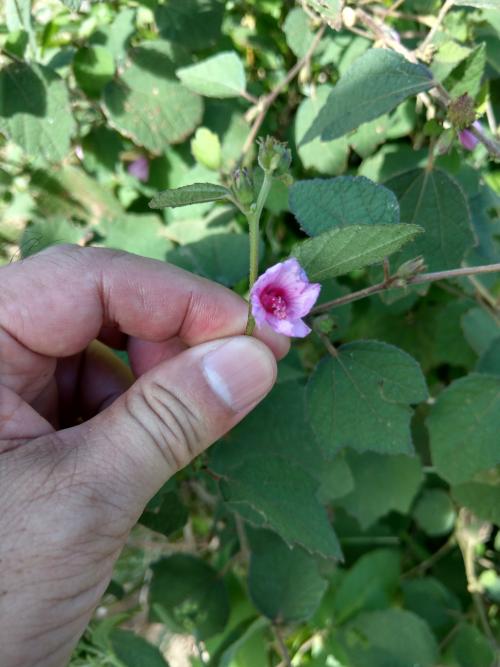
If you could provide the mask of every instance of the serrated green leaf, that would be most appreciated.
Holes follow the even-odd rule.
[[[110,633],[110,643],[115,656],[123,667],[168,667],[168,664],[163,657],[159,649],[141,637],[130,631],[117,628]]]
[[[337,623],[343,623],[363,610],[369,610],[382,609],[389,606],[399,586],[400,570],[400,555],[397,550],[385,549],[376,549],[359,558],[342,579],[333,599],[333,610]]]
[[[224,497],[230,506],[239,511],[238,505],[242,503],[250,507],[261,519],[256,525],[276,531],[289,546],[300,545],[310,553],[321,555],[326,558],[341,559],[340,546],[325,511],[316,498],[318,483],[301,467],[275,455],[245,457],[240,465],[227,469],[219,456],[218,466],[212,464],[214,471],[222,477],[221,489]]]
[[[414,169],[397,176],[386,182],[385,186],[394,192],[398,198],[400,206],[400,217],[403,222],[419,225],[426,231],[420,236],[400,254],[395,257],[394,261],[399,264],[419,255],[423,256],[429,271],[436,271],[455,268],[460,265],[466,254],[475,243],[467,200],[457,182],[448,174],[440,170],[428,171],[424,169]]]
[[[416,361],[400,349],[377,341],[361,341],[341,346],[335,358],[325,358],[319,363],[307,386],[307,407],[312,427],[325,454],[330,455],[346,446],[361,451],[371,450],[383,454],[410,453],[413,449],[410,430],[411,411],[410,406],[426,399],[427,393],[424,377]]]
[[[149,203],[150,208],[180,207],[198,203],[209,202],[231,198],[231,192],[225,187],[220,185],[209,183],[193,183],[193,184],[163,191],[157,194]]]
[[[312,616],[318,607],[327,587],[327,582],[320,574],[317,562],[301,548],[297,547],[292,549],[275,534],[269,531],[251,531],[251,554],[248,577],[249,594],[258,610],[268,618],[276,622],[291,623],[303,622]]]
[[[77,82],[84,92],[93,97],[98,96],[108,82],[112,80],[115,70],[115,65],[112,53],[106,48],[102,46],[87,46],[79,48],[73,59],[73,71]]]
[[[477,374],[473,373],[454,382],[439,395],[426,422],[429,430],[432,459],[439,474],[450,483],[457,484],[470,481],[476,473],[492,467],[500,463],[500,450],[498,446],[498,434],[500,430],[500,377]]]
[[[351,516],[355,517],[363,530],[367,528],[391,511],[396,511],[407,514],[423,480],[423,473],[419,458],[402,455],[380,455],[373,452],[366,452],[359,454],[355,452],[347,452],[347,462],[353,478],[354,487],[346,496],[336,499],[336,504],[346,510]]]
[[[410,612],[400,609],[389,609],[361,614],[350,623],[345,634],[344,646],[351,661],[357,667],[407,667],[411,666],[426,667],[436,667],[438,655],[438,648],[435,640],[428,626],[421,618]]]
[[[203,111],[203,102],[201,97],[186,88],[175,79],[173,59],[176,51],[169,43],[158,40],[149,43],[145,42],[131,52],[118,77],[105,87],[103,99],[103,109],[110,125],[139,145],[143,146],[153,153],[159,154],[171,144],[180,142],[192,133],[201,120]]]
[[[478,46],[452,73],[445,82],[445,86],[450,95],[454,98],[467,94],[474,99],[478,95],[484,73],[486,62],[486,47],[484,43]]]
[[[399,205],[395,196],[390,190],[376,184],[364,177],[342,176],[334,179],[316,179],[295,182],[290,189],[289,194],[290,209],[297,218],[303,230],[312,237],[331,229],[353,225],[380,224],[399,223]]]
[[[222,580],[211,566],[199,558],[186,554],[176,554],[161,559],[152,565],[152,578],[149,591],[150,615],[151,619],[168,624],[170,628],[178,632],[192,633],[200,640],[206,639],[223,630],[228,620],[229,608],[228,595]]]
[[[301,141],[303,145],[319,136],[323,141],[335,139],[355,129],[361,124],[372,120],[390,111],[407,97],[429,89],[432,85],[432,74],[423,66],[410,63],[401,55],[385,49],[370,49],[354,62],[342,77],[331,93],[326,103]]]
[[[345,171],[349,153],[348,139],[344,137],[323,143],[320,138],[316,138],[304,145],[302,140],[307,130],[325,103],[332,89],[330,85],[323,84],[319,86],[312,91],[311,97],[303,99],[299,106],[295,118],[294,134],[299,156],[305,169],[310,169],[323,174],[337,175]]]
[[[399,224],[376,224],[372,225],[353,225],[328,231],[294,246],[292,253],[298,259],[310,280],[316,281],[329,279],[380,262],[385,258],[398,250],[422,232],[421,228],[415,225]]]
[[[187,88],[203,96],[221,98],[239,97],[246,87],[246,79],[243,64],[235,52],[221,52],[211,57],[198,63],[177,70],[176,74]]]
[[[413,510],[413,517],[422,530],[427,534],[431,536],[440,536],[448,534],[454,528],[456,517],[456,513],[452,502],[447,492],[442,489],[426,489],[418,500]]]
[[[70,141],[76,127],[70,108],[70,102],[66,84],[51,68],[40,65],[16,62],[3,67],[0,72],[0,131],[22,148],[29,157],[54,162],[64,160],[70,149]]]

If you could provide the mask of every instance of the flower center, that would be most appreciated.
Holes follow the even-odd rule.
[[[266,311],[272,314],[279,319],[286,319],[287,315],[287,303],[281,290],[270,289],[264,292],[261,296],[261,302]]]

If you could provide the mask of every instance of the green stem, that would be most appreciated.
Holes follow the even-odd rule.
[[[247,217],[249,225],[250,247],[249,289],[250,292],[258,276],[259,256],[259,242],[260,238],[259,229],[260,220],[264,206],[270,191],[272,183],[272,172],[264,171],[264,177],[254,210],[249,213]],[[248,317],[245,335],[252,335],[255,325],[255,321],[252,315],[251,308],[251,303],[249,302]]]

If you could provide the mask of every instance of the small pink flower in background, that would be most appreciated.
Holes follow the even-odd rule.
[[[465,129],[459,132],[459,138],[460,142],[464,148],[470,151],[474,150],[477,145],[479,141],[475,135],[468,129]],[[477,129],[481,130],[481,125],[478,121],[474,121],[473,126]]]
[[[312,330],[300,319],[308,314],[319,296],[321,285],[316,283],[310,283],[305,272],[295,257],[275,265],[268,269],[255,283],[251,291],[250,298],[253,316],[258,327],[266,323],[276,332],[292,337],[305,337]]]
[[[149,177],[149,162],[147,158],[143,156],[138,158],[129,164],[127,169],[128,173],[134,176],[139,180],[143,182],[147,181]]]

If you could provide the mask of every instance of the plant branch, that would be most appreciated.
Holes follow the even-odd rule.
[[[430,282],[481,274],[500,272],[500,263],[473,267],[466,267],[437,272],[424,273],[404,280],[395,275],[386,280],[327,302],[316,307],[311,312],[312,316],[327,312],[332,309],[373,295],[389,289],[402,288],[412,285],[424,284]]]
[[[282,634],[281,629],[277,624],[273,624],[273,631],[277,641],[284,663],[288,667],[293,667],[289,653],[287,648]]]
[[[309,62],[320,42],[326,29],[326,25],[322,25],[317,32],[309,48],[303,57],[296,62],[286,75],[273,89],[270,93],[259,100],[257,105],[258,113],[253,123],[242,150],[242,156],[245,156],[254,142],[267,114],[269,109],[279,95],[286,87]]]
[[[427,47],[432,41],[436,33],[439,29],[446,15],[451,8],[454,4],[455,0],[446,0],[442,6],[439,12],[435,22],[424,40],[417,50],[418,53],[423,53]]]
[[[259,256],[259,239],[260,241],[259,226],[260,220],[264,206],[270,191],[272,183],[272,173],[265,170],[262,184],[254,210],[249,213],[247,217],[249,225],[250,247],[249,290],[251,290],[258,276]],[[249,302],[247,327],[246,328],[246,335],[252,335],[255,323],[251,310],[251,302]]]

